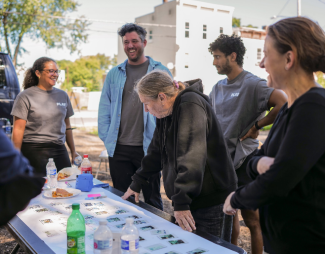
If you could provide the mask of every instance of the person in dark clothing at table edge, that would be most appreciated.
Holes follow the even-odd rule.
[[[229,242],[231,234],[232,217],[222,214],[223,203],[226,196],[237,187],[237,179],[221,128],[210,104],[209,97],[203,94],[203,86],[200,79],[187,82],[190,86],[186,89],[183,83],[174,81],[166,72],[154,71],[143,77],[136,86],[137,91],[146,111],[149,112],[157,118],[155,131],[146,156],[142,160],[141,166],[132,177],[133,181],[123,197],[125,199],[134,194],[138,201],[141,186],[148,183],[150,176],[162,170],[164,185],[167,197],[172,200],[174,208],[174,215],[178,224],[184,229],[191,231],[197,229],[207,232],[222,238]]]
[[[313,254],[325,252],[325,90],[315,81],[313,73],[318,71],[325,72],[325,34],[320,26],[307,18],[301,17],[283,19],[272,25],[268,29],[264,47],[265,55],[260,65],[269,73],[268,86],[278,89],[282,89],[288,96],[288,102],[282,107],[264,144],[258,152],[248,163],[247,169],[250,176],[255,180],[247,185],[237,189],[235,193],[231,193],[226,200],[224,208],[225,214],[235,214],[235,208],[244,209],[259,209],[261,226],[265,253],[274,254],[297,254],[304,253]]]
[[[18,212],[23,210],[28,204],[31,199],[37,196],[41,193],[45,181],[44,177],[34,176],[33,169],[28,162],[28,160],[16,149],[14,147],[12,143],[2,130],[0,128],[0,194],[1,192],[0,201],[0,226],[2,226],[9,222]]]

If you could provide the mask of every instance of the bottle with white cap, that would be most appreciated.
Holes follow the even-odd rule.
[[[121,232],[121,246],[122,254],[138,254],[139,252],[139,236],[138,229],[134,226],[133,222],[134,222],[133,218],[127,218],[126,220],[126,224],[123,228]]]
[[[112,254],[113,240],[112,233],[108,226],[107,225],[107,221],[105,220],[100,220],[98,229],[95,231],[94,236],[94,254]]]
[[[57,169],[53,160],[53,158],[49,158],[49,162],[47,163],[46,167],[48,182],[48,186],[51,188],[56,188],[57,186]]]

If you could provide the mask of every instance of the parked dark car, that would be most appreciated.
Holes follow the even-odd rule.
[[[13,64],[9,55],[5,53],[0,53],[0,120],[0,128],[6,124],[6,119],[10,120],[11,124],[13,124],[13,118],[10,114],[13,106],[14,101],[16,97],[20,92],[20,88],[17,75]]]

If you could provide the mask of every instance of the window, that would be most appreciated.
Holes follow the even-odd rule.
[[[186,28],[185,34],[185,38],[189,38],[189,31],[186,30],[189,30],[189,22],[185,22],[185,30]]]
[[[203,33],[203,39],[207,39],[206,33]]]
[[[222,13],[229,14],[230,12],[230,11],[218,9],[217,12]]]
[[[257,59],[260,60],[262,59],[262,50],[263,49],[259,48],[257,50]]]
[[[185,65],[185,68],[189,68],[189,66],[187,65]]]
[[[203,25],[203,30],[204,32],[207,31],[207,25]]]
[[[184,7],[196,9],[198,7],[195,5],[185,4],[185,2],[183,5]]]
[[[172,10],[170,8],[169,10],[169,15],[173,14],[172,13]]]
[[[152,15],[152,20],[154,20],[154,15]]]
[[[223,34],[223,27],[220,27],[220,34]]]
[[[152,30],[150,30],[149,33],[149,40],[152,40],[153,36],[152,35]]]
[[[201,7],[201,10],[208,11],[214,12],[213,11],[215,10],[213,8]]]
[[[6,86],[5,71],[5,65],[4,65],[2,60],[0,57],[0,88],[4,88]]]

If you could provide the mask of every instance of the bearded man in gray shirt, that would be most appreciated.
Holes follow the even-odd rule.
[[[287,97],[282,91],[267,87],[266,81],[243,69],[243,60],[246,49],[240,37],[234,35],[230,36],[222,34],[215,41],[210,44],[209,50],[212,54],[214,58],[213,65],[215,65],[219,74],[227,75],[227,78],[218,82],[213,88],[210,97],[213,108],[221,125],[236,172],[238,179],[238,187],[248,184],[252,181],[246,173],[246,167],[249,160],[256,152],[259,145],[257,138],[262,127],[272,124],[281,107],[286,103]],[[259,220],[259,216],[258,211],[248,210],[240,210],[246,226],[250,229],[251,235],[251,244],[252,254],[261,254],[263,251],[263,244]],[[239,234],[239,221],[237,213],[234,219],[232,238],[232,243],[237,245],[237,241]],[[274,107],[266,117],[264,112],[270,109]]]

